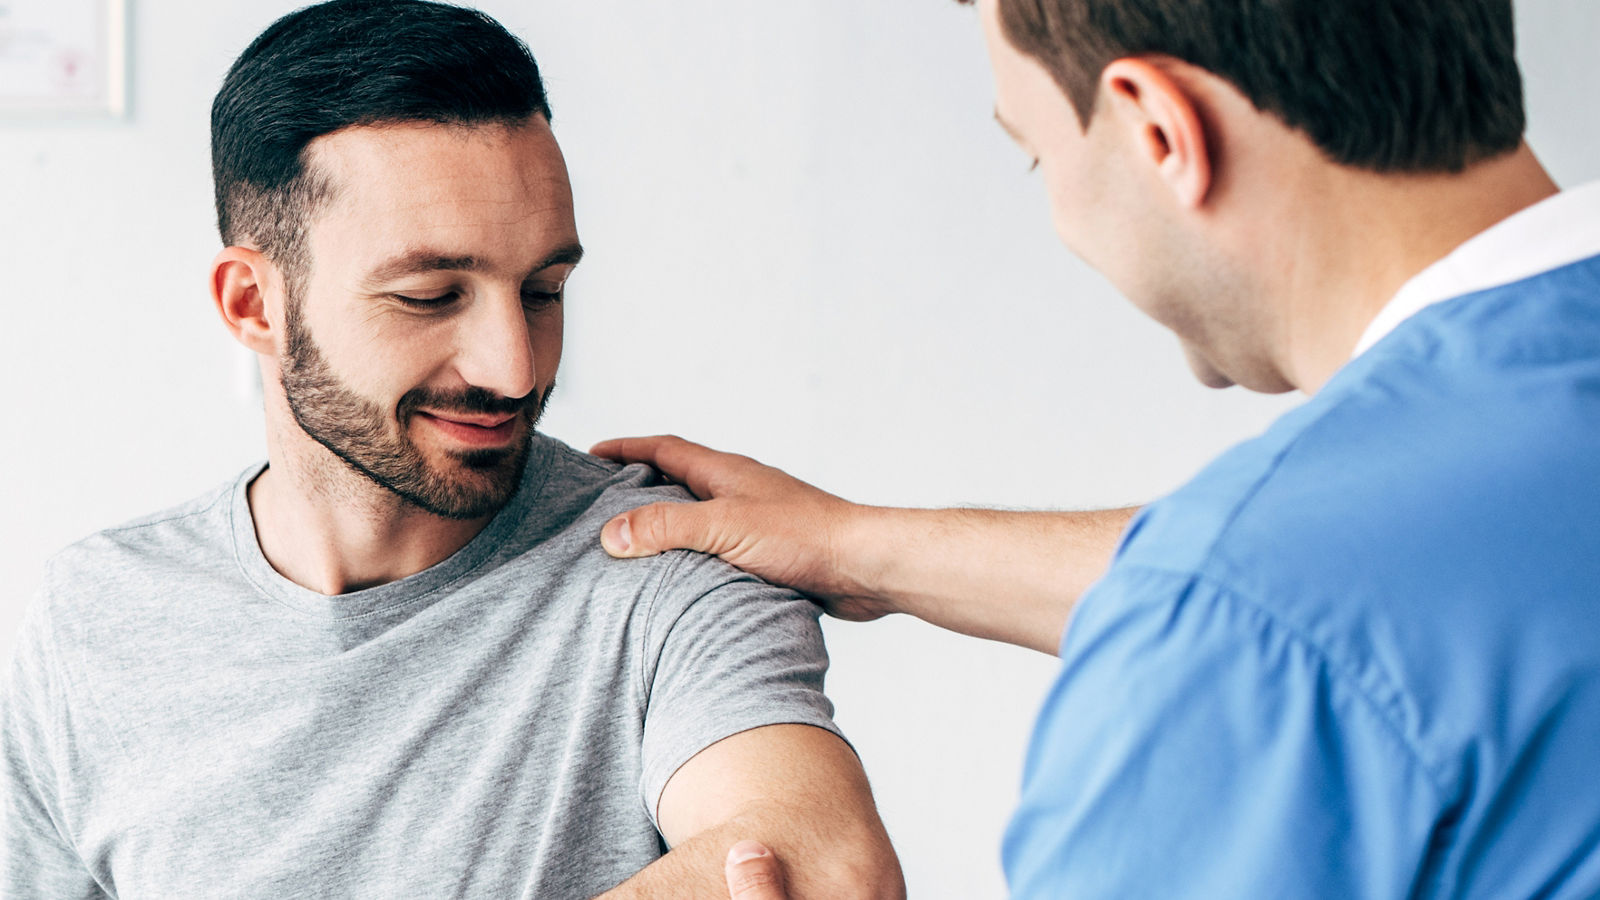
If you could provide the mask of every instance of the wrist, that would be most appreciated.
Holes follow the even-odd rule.
[[[892,508],[871,506],[847,502],[835,530],[834,565],[839,599],[846,600],[872,618],[890,614],[912,612],[893,589],[896,569],[903,564],[909,554],[900,534],[898,519],[905,511]]]

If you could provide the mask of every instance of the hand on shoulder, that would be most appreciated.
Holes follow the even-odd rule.
[[[861,621],[877,618],[894,611],[866,594],[852,572],[846,536],[866,520],[870,509],[849,502],[747,457],[720,452],[673,435],[609,440],[592,447],[591,453],[623,463],[647,463],[688,488],[700,502],[650,504],[615,517],[603,527],[601,538],[606,551],[618,558],[645,557],[678,548],[713,554],[772,583],[783,585],[812,597],[836,617]]]

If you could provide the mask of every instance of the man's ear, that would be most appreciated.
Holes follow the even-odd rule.
[[[269,287],[281,283],[276,267],[259,251],[242,246],[231,246],[222,250],[214,259],[210,274],[210,291],[217,309],[227,328],[242,345],[259,354],[276,356],[278,351],[275,332],[267,312],[267,294]]]
[[[1164,68],[1146,59],[1129,57],[1114,60],[1102,72],[1100,86],[1107,102],[1112,124],[1125,130],[1134,152],[1155,166],[1158,177],[1167,185],[1181,206],[1191,209],[1198,208],[1206,198],[1212,183],[1212,164],[1204,126],[1194,96]]]

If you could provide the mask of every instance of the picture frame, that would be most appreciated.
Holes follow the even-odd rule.
[[[119,118],[127,112],[128,32],[128,0],[0,0],[0,118],[98,117]]]

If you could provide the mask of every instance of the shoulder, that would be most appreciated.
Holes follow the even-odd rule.
[[[1218,559],[1246,547],[1265,549],[1264,540],[1291,554],[1274,553],[1274,571],[1294,571],[1301,561],[1302,531],[1318,529],[1317,519],[1343,519],[1350,514],[1367,515],[1364,504],[1366,469],[1393,462],[1371,451],[1388,441],[1362,397],[1333,400],[1318,397],[1284,415],[1264,433],[1225,452],[1174,493],[1147,506],[1131,523],[1118,550],[1117,563],[1180,572],[1215,575]]]
[[[43,583],[25,608],[15,647],[15,665],[53,671],[61,690],[96,671],[114,678],[125,671],[123,663],[150,654],[155,643],[148,623],[160,618],[149,614],[173,605],[175,585],[223,566],[229,540],[227,507],[236,479],[180,505],[101,530],[64,548],[45,562]]]
[[[186,502],[96,532],[62,549],[46,562],[44,584],[38,601],[54,607],[56,620],[66,622],[80,616],[101,615],[106,608],[117,606],[118,598],[155,589],[172,572],[200,573],[231,559],[230,505],[240,484],[260,469],[257,465],[238,476]]]
[[[1489,551],[1487,537],[1467,533],[1500,515],[1486,498],[1462,497],[1460,486],[1483,481],[1484,460],[1476,455],[1471,407],[1449,394],[1461,387],[1437,376],[1414,375],[1383,364],[1361,378],[1334,385],[1275,423],[1266,433],[1227,452],[1179,490],[1146,508],[1131,524],[1104,588],[1085,598],[1085,613],[1074,627],[1096,621],[1096,606],[1120,606],[1119,616],[1145,612],[1226,622],[1241,650],[1258,644],[1265,630],[1300,641],[1331,672],[1341,673],[1384,707],[1399,709],[1410,667],[1401,660],[1415,642],[1439,642],[1438,620],[1452,615],[1441,606],[1461,599],[1452,587],[1469,555]],[[1216,613],[1217,598],[1227,598],[1228,617]],[[1198,606],[1196,596],[1213,598]]]
[[[687,490],[666,480],[651,467],[641,464],[623,465],[579,451],[556,439],[538,435],[539,463],[544,466],[543,484],[534,503],[541,518],[566,516],[575,519],[603,521],[634,508],[656,502],[690,502],[695,499]]]
[[[1280,419],[1267,432],[1225,454],[1172,496],[1154,504],[1131,527],[1120,553],[1131,561],[1215,576],[1246,594],[1270,595],[1288,588],[1403,592],[1416,589],[1407,572],[1447,578],[1467,572],[1503,585],[1532,576],[1563,548],[1576,550],[1576,525],[1600,513],[1600,294],[1569,291],[1569,281],[1586,271],[1582,266],[1440,304],[1419,314],[1337,374],[1317,396]],[[1544,547],[1518,536],[1547,536]],[[1551,302],[1526,303],[1530,292]]]
[[[543,558],[560,557],[573,569],[600,573],[603,578],[632,584],[645,613],[668,621],[705,594],[725,586],[748,585],[764,591],[777,591],[758,579],[713,556],[689,551],[673,551],[640,559],[618,560],[607,556],[598,537],[604,524],[618,514],[652,503],[687,503],[696,500],[685,488],[665,480],[656,470],[643,464],[622,465],[575,450],[562,442],[540,435],[538,456],[544,482],[532,499],[523,527],[522,553],[534,553]]]
[[[1138,827],[1169,820],[1187,797],[1196,820],[1251,796],[1250,809],[1284,803],[1274,821],[1312,824],[1330,810],[1350,820],[1329,824],[1352,838],[1364,861],[1335,868],[1381,870],[1376,854],[1426,849],[1441,811],[1456,808],[1463,833],[1496,830],[1491,807],[1477,802],[1513,782],[1528,804],[1560,803],[1567,789],[1516,780],[1533,747],[1543,771],[1570,773],[1589,765],[1590,741],[1552,739],[1544,723],[1562,721],[1572,735],[1589,734],[1600,719],[1600,679],[1600,651],[1593,643],[1593,585],[1600,584],[1600,558],[1589,545],[1600,507],[1600,285],[1593,267],[1558,273],[1546,285],[1516,285],[1441,304],[1411,319],[1264,434],[1226,453],[1181,490],[1149,507],[1131,526],[1110,572],[1079,603],[1062,648],[1064,670],[1040,723],[1022,821],[1048,828],[1061,797],[1095,797],[1095,786],[1052,776],[1063,771],[1106,773],[1106,796],[1148,796],[1150,814]],[[1115,828],[1064,828],[1062,833],[1107,837],[1127,833],[1124,821]],[[1175,746],[1166,781],[1154,776],[1156,759]],[[1117,851],[1079,838],[1090,860]],[[1232,774],[1270,774],[1277,792]],[[1409,878],[1413,861],[1402,854],[1390,870]],[[1272,894],[1279,890],[1218,890],[1218,895]],[[1099,809],[1091,802],[1068,807],[1091,815]],[[1284,847],[1283,859],[1306,858]]]
[[[1508,686],[1527,676],[1527,659],[1553,660],[1552,666],[1594,667],[1600,655],[1588,640],[1594,584],[1600,583],[1600,556],[1591,552],[1591,524],[1600,514],[1600,319],[1515,300],[1525,288],[1509,288],[1445,303],[1420,314],[1336,376],[1318,396],[1212,464],[1183,489],[1149,507],[1131,526],[1109,576],[1084,601],[1072,626],[1085,647],[1127,625],[1127,616],[1195,618],[1198,625],[1221,627],[1239,653],[1257,653],[1267,633],[1299,643],[1325,674],[1351,688],[1421,755],[1436,763],[1489,730]],[[1230,614],[1194,600],[1204,585],[1219,586]],[[1537,596],[1537,604],[1507,602]]]

